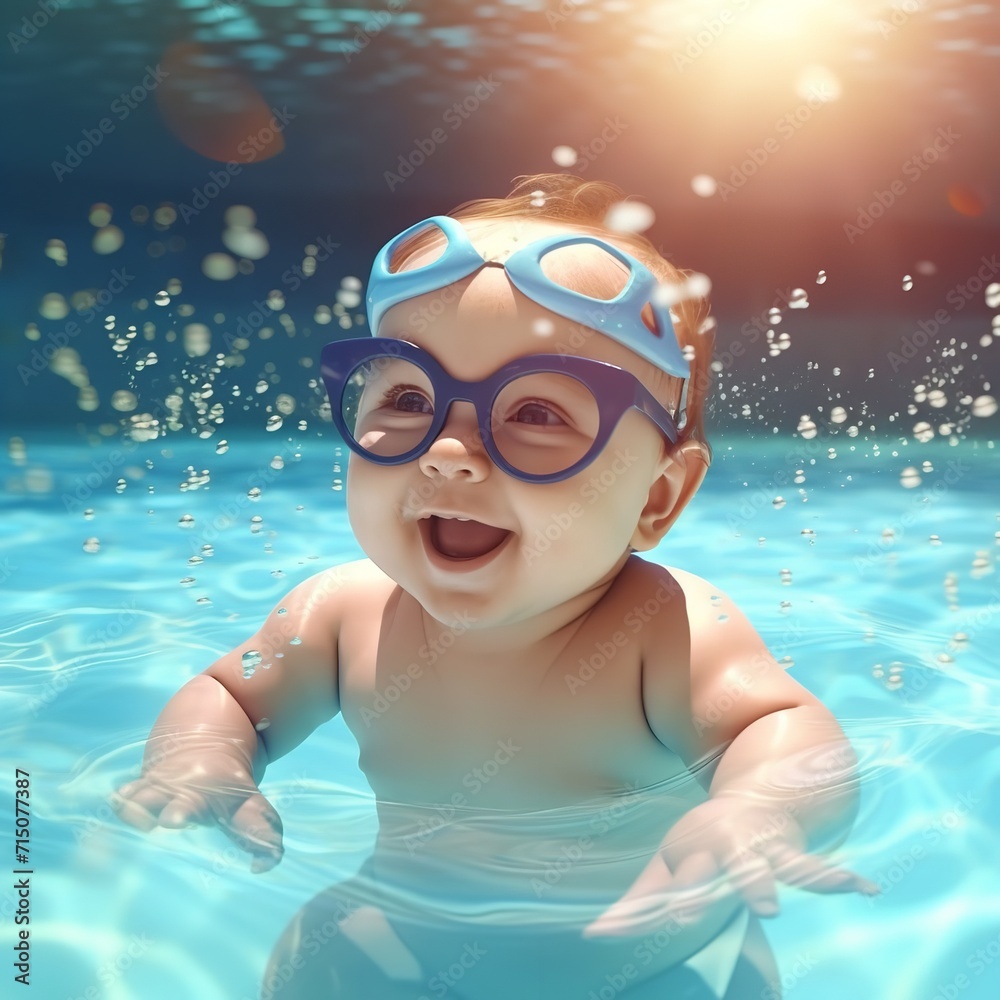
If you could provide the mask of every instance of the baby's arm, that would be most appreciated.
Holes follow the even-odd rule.
[[[292,750],[319,725],[339,712],[337,646],[344,585],[350,576],[350,564],[315,575],[293,589],[271,613],[257,633],[185,684],[160,713],[147,741],[141,777],[119,789],[111,802],[122,820],[147,831],[158,826],[177,828],[192,822],[219,826],[239,845],[254,855],[253,871],[265,871],[279,862],[282,853],[280,817],[257,788],[268,762]]]
[[[655,569],[650,594],[660,585],[673,594],[664,612],[650,620],[643,634],[642,698],[645,716],[654,735],[683,760],[709,792],[709,800],[693,808],[666,832],[658,852],[624,895],[587,928],[585,935],[647,934],[662,927],[667,920],[695,921],[737,891],[760,916],[774,915],[778,909],[774,878],[820,892],[877,892],[875,885],[851,872],[830,865],[807,851],[835,846],[847,836],[857,811],[856,757],[840,726],[821,702],[784,672],[736,605],[704,580],[687,573]]]
[[[669,663],[671,657],[644,652],[644,705],[655,734],[691,766],[709,759],[725,748],[715,767],[698,773],[713,799],[732,797],[773,810],[797,823],[807,835],[810,849],[833,847],[847,837],[857,811],[856,755],[831,711],[780,666],[745,616],[728,597],[697,576],[674,570],[683,590],[690,630],[690,653],[685,662]]]

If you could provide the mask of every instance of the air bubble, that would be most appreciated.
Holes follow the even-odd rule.
[[[259,500],[262,492],[259,487],[252,487],[247,493],[247,498],[253,501]]]
[[[83,516],[85,520],[92,520],[94,516],[94,511],[91,507],[83,511]]]
[[[179,582],[180,586],[187,588],[193,586],[196,582],[196,578],[190,576],[182,578]]]
[[[827,274],[825,270],[820,270],[817,275],[816,282],[818,284],[824,284],[827,279]]]
[[[904,275],[902,281],[902,290],[907,291],[911,290],[913,286],[913,281],[912,276],[908,275]]]
[[[817,433],[817,428],[811,417],[807,415],[802,415],[797,426],[797,430],[803,438],[808,439],[814,438]]]
[[[985,303],[990,308],[997,308],[1000,304],[1000,283],[993,282],[985,288]]]
[[[940,536],[936,534],[929,535],[929,542],[931,545],[938,546],[942,544]]]
[[[844,407],[840,406],[836,406],[832,408],[830,415],[830,420],[835,423],[842,423],[846,421],[847,417],[847,413]]]
[[[780,496],[776,496],[772,501],[772,505],[775,509],[779,509],[785,506],[786,502],[784,498]]]
[[[280,429],[283,423],[283,418],[277,414],[272,414],[268,419],[266,423],[265,430],[269,432],[272,432]]]
[[[225,454],[229,449],[229,444],[227,440],[220,440],[217,444],[215,450],[217,454]]]
[[[808,308],[809,304],[806,290],[802,288],[796,288],[791,291],[788,301],[789,308],[798,309]]]
[[[84,552],[91,553],[91,554],[96,553],[100,550],[100,540],[96,537],[90,537],[85,540],[82,547]]]
[[[190,514],[183,514],[178,520],[178,525],[183,528],[190,528],[194,526],[195,522],[195,518]]]
[[[270,724],[270,720],[266,717],[262,717],[259,721],[255,726],[255,731],[262,731],[268,728]]]
[[[296,636],[289,640],[291,645],[299,645],[302,641],[300,637]]]
[[[934,429],[929,423],[922,421],[914,425],[913,432],[918,442],[924,443],[930,440],[934,437]]]
[[[939,389],[932,389],[927,395],[927,401],[931,407],[942,408],[947,404],[947,397],[943,390]]]
[[[972,416],[983,418],[991,416],[997,412],[998,408],[998,404],[995,398],[990,395],[982,395],[973,399],[971,410]]]
[[[917,469],[912,466],[904,468],[900,476],[900,483],[903,487],[908,489],[917,487],[922,483],[922,479]]]

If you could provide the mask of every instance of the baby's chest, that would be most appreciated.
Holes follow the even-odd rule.
[[[541,666],[518,662],[482,664],[464,663],[381,634],[361,635],[341,649],[340,678],[341,712],[359,743],[359,764],[380,799],[478,805],[488,808],[548,808],[598,794],[651,785],[677,776],[683,764],[649,731],[642,705],[641,654],[637,644],[572,642],[553,663]]]

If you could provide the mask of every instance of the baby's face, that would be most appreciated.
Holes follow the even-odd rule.
[[[454,402],[439,436],[421,458],[399,466],[378,466],[352,453],[348,473],[348,507],[352,528],[366,554],[435,618],[446,624],[477,620],[477,628],[507,625],[546,615],[556,623],[569,602],[616,575],[628,556],[639,516],[664,463],[664,438],[651,421],[634,409],[627,411],[592,464],[566,480],[547,484],[523,483],[499,469],[485,451],[471,402]],[[617,365],[643,378],[652,367],[617,342],[545,309],[516,290],[501,268],[485,267],[459,283],[404,301],[386,312],[377,335],[406,340],[429,352],[454,378],[482,380],[513,359],[543,353],[569,353]],[[510,532],[505,541],[475,567],[443,555],[437,547],[442,538],[429,514],[466,517]],[[534,223],[517,227],[518,243],[510,243],[510,232],[473,241],[487,260],[547,234],[567,230]],[[432,249],[407,262],[411,268],[437,256]]]

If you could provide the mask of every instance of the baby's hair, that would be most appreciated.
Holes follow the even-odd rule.
[[[504,198],[483,198],[464,202],[445,214],[464,222],[498,222],[531,219],[561,223],[604,239],[640,260],[661,283],[684,284],[691,272],[679,269],[665,259],[651,242],[642,235],[608,228],[605,221],[612,206],[627,200],[624,191],[610,181],[588,180],[566,173],[541,173],[516,177],[511,192]],[[686,297],[671,307],[679,343],[690,358],[691,371],[687,388],[686,417],[680,438],[701,441],[710,460],[711,448],[704,435],[704,410],[710,387],[715,321],[709,317],[709,302],[702,297]],[[401,270],[409,258],[440,239],[438,231],[430,229],[411,237],[399,246],[390,263],[390,270]],[[662,402],[677,395],[679,380],[651,366],[653,384],[647,385]],[[648,306],[643,311],[643,319],[651,326],[652,313]]]

